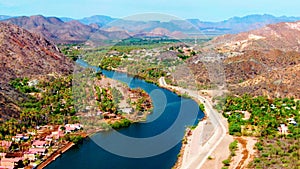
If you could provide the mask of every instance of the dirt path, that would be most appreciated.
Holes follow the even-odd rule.
[[[242,147],[242,158],[240,162],[238,163],[237,167],[234,168],[238,169],[242,169],[241,168],[243,165],[245,161],[248,157],[249,156],[249,152],[246,147],[247,145],[247,141],[240,137],[239,137],[235,139],[239,141],[238,142],[242,145],[241,149]]]
[[[252,137],[235,137],[235,139],[239,142],[240,148],[239,146],[239,150],[234,158],[233,157],[232,167],[229,168],[236,169],[242,169],[246,168],[250,161],[252,161],[256,152],[254,149],[255,144],[256,142],[256,138]]]

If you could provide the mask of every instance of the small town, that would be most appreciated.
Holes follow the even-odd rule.
[[[53,125],[37,126],[35,130],[27,131],[27,133],[17,134],[5,140],[0,141],[1,154],[0,167],[2,169],[27,168],[35,168],[40,164],[47,160],[51,160],[50,158],[53,154],[57,154],[58,156],[62,153],[62,150],[66,151],[66,150],[75,144],[69,140],[70,137],[75,136],[84,136],[82,131],[83,127],[81,124],[77,123],[78,124]]]

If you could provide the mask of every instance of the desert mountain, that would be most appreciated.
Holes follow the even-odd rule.
[[[250,93],[254,95],[266,95],[270,97],[291,97],[300,98],[300,84],[298,83],[300,79],[300,53],[295,51],[288,51],[288,52],[277,50],[271,50],[269,51],[248,51],[240,56],[229,58],[224,61],[226,78],[230,88],[233,91],[237,94]]]
[[[265,14],[263,15],[249,15],[242,17],[236,17],[230,18],[227,20],[222,21],[218,22],[204,22],[197,19],[191,19],[187,20],[189,21],[198,27],[204,33],[213,33],[217,35],[226,34],[235,34],[247,31],[254,30],[258,29],[265,26],[269,24],[273,24],[283,22],[292,22],[300,20],[300,17],[287,17],[285,16],[277,17],[270,15]]]
[[[300,21],[295,22],[284,22],[276,24],[271,24],[259,29],[235,35],[226,35],[220,36],[211,41],[217,48],[222,51],[239,52],[247,50],[262,50],[277,49],[285,51],[300,51]]]
[[[48,74],[56,74],[60,75],[65,74],[70,74],[72,70],[73,66],[72,61],[61,54],[58,48],[49,41],[39,35],[33,34],[24,29],[18,27],[14,25],[5,23],[0,23],[0,69],[2,73],[0,75],[0,117],[5,119],[9,116],[17,116],[19,109],[17,105],[18,101],[27,98],[20,93],[12,88],[9,84],[10,81],[15,78],[28,77],[34,78],[44,76]]]
[[[119,19],[101,15],[88,17],[77,20],[84,24],[90,24],[94,23],[100,25],[98,26],[116,27],[124,29],[128,31],[141,31],[148,32],[156,28],[161,28],[166,29],[171,32],[178,31],[186,34],[189,33],[195,33],[199,32],[204,35],[211,36],[227,34],[234,34],[247,31],[252,30],[258,29],[269,24],[284,22],[292,22],[300,20],[300,17],[287,17],[285,16],[277,17],[270,15],[264,14],[266,15],[250,15],[242,17],[234,17],[227,20],[216,22],[207,22],[196,19],[161,21],[140,21],[123,19],[121,18]]]
[[[300,98],[299,82],[300,68],[300,53],[299,49],[300,45],[300,21],[296,22],[287,22],[269,25],[259,29],[235,35],[226,35],[218,37],[210,41],[208,47],[214,47],[216,52],[215,56],[215,61],[211,63],[201,61],[206,54],[204,53],[196,58],[191,63],[190,61],[192,69],[201,85],[205,85],[210,84],[212,75],[209,74],[208,67],[212,68],[220,66],[226,78],[225,80],[228,88],[233,93],[242,95],[244,93],[249,93],[255,95],[266,95],[270,97],[291,97]],[[220,72],[215,74],[220,76]]]
[[[64,22],[58,18],[54,17],[46,17],[39,15],[35,16],[25,17],[27,16],[10,18],[1,22],[14,24],[28,30],[33,33],[37,33],[56,43],[84,43],[92,37],[90,36],[96,37],[101,40],[110,39],[116,39],[125,37],[129,36],[124,32],[111,32],[101,31],[96,27],[83,24],[76,20],[72,20],[68,22]]]
[[[251,15],[243,17],[235,17],[219,22],[204,22],[196,19],[161,21],[145,21],[121,19],[114,18],[102,15],[97,15],[76,20],[77,19],[67,18],[46,17],[39,15],[35,16],[27,17],[22,16],[20,17],[0,16],[1,21],[15,24],[32,32],[41,34],[50,40],[59,43],[82,43],[88,40],[91,36],[96,37],[100,40],[115,39],[122,39],[139,34],[150,35],[158,29],[163,29],[169,31],[171,34],[164,34],[167,36],[182,38],[186,38],[190,34],[194,36],[208,37],[226,34],[233,34],[242,32],[261,28],[269,24],[284,22],[288,22],[300,20],[300,18],[294,17],[275,17],[271,15]]]
[[[86,25],[95,24],[99,25],[101,27],[116,20],[116,18],[113,18],[109,16],[101,15],[93,15],[95,16],[88,17],[82,18],[84,19],[79,19],[78,21]]]

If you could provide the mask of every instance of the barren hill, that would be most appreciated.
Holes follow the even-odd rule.
[[[300,98],[299,82],[300,68],[299,70],[300,60],[300,21],[296,22],[288,22],[271,25],[269,25],[260,29],[234,35],[226,35],[218,37],[208,43],[208,47],[213,48],[215,52],[224,56],[225,57],[217,59],[223,68],[226,79],[226,83],[229,90],[236,94],[240,94],[249,93],[255,95],[266,95],[270,97],[291,97]],[[217,64],[202,63],[200,58],[206,56],[205,52],[203,52],[202,56],[195,57],[189,62],[192,68],[198,81],[202,85],[206,85],[210,84],[212,75],[208,74],[207,67],[209,66],[213,67]],[[217,72],[215,76],[219,75]]]
[[[300,21],[296,22],[286,22],[275,24],[268,25],[260,29],[242,33],[235,35],[226,35],[220,36],[212,40],[211,43],[222,52],[241,52],[247,50],[263,50],[278,49],[284,51],[300,51]]]

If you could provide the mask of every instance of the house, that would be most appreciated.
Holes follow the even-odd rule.
[[[51,135],[47,135],[45,139],[47,141],[51,142],[53,140],[53,136]]]
[[[68,133],[76,131],[82,129],[82,126],[78,123],[76,124],[66,124],[65,127],[65,132]]]
[[[10,147],[12,143],[13,142],[9,141],[2,140],[0,144],[2,148],[3,147],[5,150],[9,150]]]
[[[32,131],[28,131],[27,134],[32,136],[36,135],[36,132]]]
[[[46,144],[46,141],[36,140],[34,140],[32,144],[33,147],[36,148],[44,148]]]
[[[106,112],[106,113],[103,114],[104,119],[116,118],[116,114]]]
[[[270,108],[272,109],[276,109],[276,106],[273,104],[271,104]]]
[[[12,167],[0,166],[0,169],[14,169],[14,167]]]
[[[294,118],[289,118],[286,120],[290,123],[289,124],[297,125],[297,123]]]
[[[29,138],[29,135],[23,135],[23,140],[25,141],[29,140],[30,136]]]
[[[129,108],[131,107],[127,108],[123,108],[119,110],[123,112],[125,112],[123,113],[129,114],[133,112],[133,108]]]
[[[23,136],[24,138],[23,134],[16,134],[16,136],[12,137],[12,140],[16,142],[20,142],[18,141],[23,140]]]
[[[60,125],[60,127],[59,125],[57,130],[52,132],[51,135],[54,137],[52,138],[58,140],[60,138],[64,136],[64,131],[62,130],[66,130],[61,128],[66,128],[64,126]]]
[[[33,80],[32,80],[28,82],[28,86],[33,87],[31,86],[36,86],[37,85],[39,81],[35,79]]]
[[[44,148],[31,148],[26,152],[24,154],[24,158],[26,158],[30,160],[30,161],[34,161],[36,160],[36,156],[42,156],[46,155],[47,150]]]
[[[29,160],[32,161],[36,161],[37,159],[36,160],[36,155],[35,154],[28,151],[29,152],[24,152],[24,158]]]
[[[82,47],[78,46],[73,46],[72,48],[76,50],[78,50]]]
[[[53,140],[56,141],[60,138],[64,136],[64,132],[60,130],[56,131],[53,131],[51,134]]]
[[[6,153],[0,153],[0,159],[5,157],[6,155]]]
[[[287,134],[288,132],[288,127],[284,124],[280,124],[280,127],[278,127],[279,132],[282,134]]]
[[[22,163],[23,158],[19,157],[15,157],[17,158],[2,158],[0,162],[1,166],[1,167],[10,168],[18,168],[17,166],[21,165]]]

